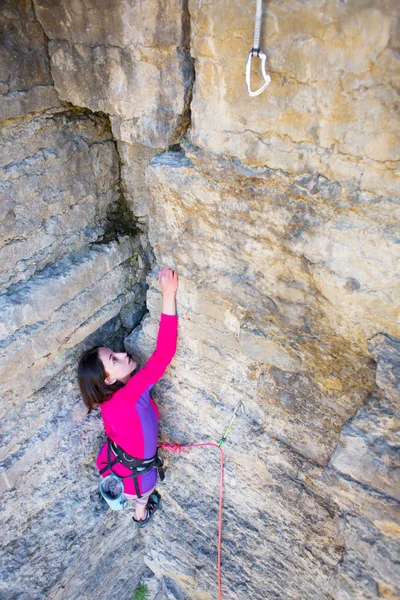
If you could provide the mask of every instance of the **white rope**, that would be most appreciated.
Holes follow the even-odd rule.
[[[252,97],[259,95],[266,89],[271,80],[270,76],[266,72],[266,55],[260,51],[261,22],[262,20],[262,0],[256,0],[256,9],[255,24],[253,48],[249,52],[246,65],[246,84],[249,95]],[[251,62],[253,56],[257,56],[261,62],[261,72],[264,80],[264,84],[258,90],[254,91],[251,90]]]
[[[260,49],[260,38],[261,32],[262,10],[262,0],[257,0],[256,8],[255,25],[254,38],[253,49],[259,51]]]

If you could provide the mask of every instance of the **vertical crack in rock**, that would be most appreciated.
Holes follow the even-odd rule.
[[[184,96],[184,109],[181,115],[174,135],[171,139],[170,146],[177,144],[182,140],[191,124],[191,105],[193,97],[193,89],[195,81],[195,74],[194,59],[191,55],[190,45],[191,41],[191,22],[189,8],[189,0],[183,0],[182,5],[182,47],[178,47],[177,51],[180,68],[184,82],[185,91]]]
[[[120,235],[128,234],[133,240],[142,231],[140,227],[137,219],[132,212],[126,199],[124,187],[122,181],[122,162],[118,147],[117,141],[112,135],[112,140],[118,161],[118,180],[115,187],[117,195],[117,201],[110,206],[107,212],[107,221],[104,233],[96,243],[103,243],[108,244],[113,240],[117,240]],[[106,119],[112,132],[109,116],[102,113],[95,113]]]
[[[113,239],[118,239],[119,235],[127,234],[131,239],[138,256],[141,263],[140,271],[141,273],[134,286],[133,290],[134,298],[123,307],[121,311],[120,316],[123,326],[127,329],[127,336],[135,328],[139,326],[147,311],[146,301],[146,297],[148,286],[146,279],[151,269],[154,258],[150,253],[151,247],[147,242],[147,232],[144,227],[134,215],[127,199],[126,192],[122,176],[122,169],[123,165],[118,145],[117,140],[113,139],[115,149],[118,159],[119,176],[117,189],[118,193],[118,199],[115,205],[111,207],[108,216],[108,225],[106,228],[102,242],[105,243]],[[140,233],[146,237],[146,242],[144,246]]]
[[[118,515],[106,514],[96,489],[97,473],[93,458],[102,441],[102,428],[97,418],[88,419],[77,390],[76,367],[78,356],[88,347],[105,344],[122,350],[125,337],[141,320],[145,311],[146,280],[150,260],[141,246],[141,230],[128,205],[121,180],[121,162],[108,116],[64,103],[64,108],[41,111],[2,123],[1,140],[7,165],[6,180],[11,186],[5,207],[16,206],[8,215],[9,228],[2,250],[7,252],[9,234],[21,227],[20,245],[13,244],[11,250],[17,269],[13,269],[14,280],[6,279],[1,297],[3,313],[9,315],[2,323],[2,432],[0,490],[8,495],[1,511],[3,539],[0,595],[28,599],[49,594],[62,594],[65,587],[69,598],[81,598],[81,580],[88,594],[96,594],[100,584],[97,574],[100,565],[118,570],[120,581],[113,586],[113,597],[124,598],[128,588],[134,590],[143,570],[143,541],[139,538],[132,544],[132,531]],[[129,545],[131,562],[120,559]],[[48,548],[45,561],[40,548]],[[65,568],[66,553],[70,567]]]
[[[58,91],[56,88],[52,72],[50,55],[49,50],[49,45],[50,41],[41,22],[37,17],[35,9],[34,0],[29,0],[31,10],[33,15],[35,19],[39,24],[43,33],[43,36],[45,40],[45,46],[47,64],[48,68],[49,76],[52,82],[52,84],[57,95],[59,97]],[[63,103],[60,99],[60,104],[64,104]]]

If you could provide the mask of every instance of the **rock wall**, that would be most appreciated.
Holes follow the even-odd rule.
[[[94,458],[103,436],[99,416],[86,417],[77,389],[74,369],[79,351],[96,343],[119,344],[130,330],[124,346],[144,359],[154,347],[160,306],[155,264],[165,264],[179,271],[180,340],[177,355],[162,383],[155,390],[161,413],[160,438],[182,442],[216,441],[222,436],[240,399],[246,406],[225,444],[226,461],[222,571],[224,598],[341,599],[400,598],[399,543],[399,260],[398,169],[400,129],[397,114],[399,10],[395,2],[270,2],[263,7],[262,42],[272,80],[264,94],[249,99],[244,84],[245,61],[252,44],[255,3],[159,0],[143,3],[123,0],[111,8],[108,2],[34,0],[33,4],[8,0],[3,6],[1,130],[3,174],[2,287],[2,474],[4,539],[2,585],[3,598],[130,599],[140,578],[148,584],[152,600],[216,598],[216,548],[218,492],[218,456],[212,449],[193,451],[187,456],[169,456],[162,510],[144,533],[132,529],[129,514],[109,514],[98,498]],[[142,319],[146,286],[148,315]]]
[[[187,9],[183,0],[152,0],[146,3],[122,2],[115,7],[106,2],[79,0],[75,1],[72,8],[62,0],[40,0],[35,3],[36,14],[50,40],[49,49],[53,77],[61,99],[109,114],[116,139],[129,143],[140,143],[153,148],[162,148],[175,142],[182,127],[186,125],[192,82],[192,67],[188,47]]]
[[[179,292],[180,340],[177,358],[159,397],[162,408],[163,438],[182,442],[219,440],[239,399],[246,405],[246,415],[236,424],[225,447],[227,456],[224,537],[224,587],[229,598],[361,598],[398,597],[399,574],[394,567],[398,550],[398,368],[399,350],[394,317],[384,324],[381,319],[391,295],[381,297],[380,310],[368,309],[356,280],[366,264],[379,262],[376,251],[368,255],[368,244],[364,242],[362,260],[358,255],[357,228],[346,227],[346,248],[339,268],[346,268],[348,279],[333,273],[335,236],[340,235],[341,205],[352,206],[350,220],[358,210],[350,197],[324,198],[324,190],[307,191],[308,178],[300,183],[288,174],[269,172],[256,175],[231,161],[186,147],[185,153],[167,153],[153,160],[146,173],[152,194],[150,237],[158,262],[170,262],[182,274]],[[157,549],[155,530],[146,562],[153,571],[170,574],[190,598],[216,598],[215,573],[208,553],[215,548],[218,460],[196,455],[172,460],[172,488],[165,486],[170,505],[162,518],[168,544]],[[154,283],[147,294],[150,312],[139,335],[135,333],[126,341],[130,350],[154,345],[160,300]],[[364,206],[359,213],[364,239],[378,234],[380,214],[376,204],[369,218]],[[327,278],[335,280],[335,298],[329,299],[319,282]],[[323,247],[331,247],[330,265],[323,265]],[[321,258],[316,263],[307,258],[308,251]],[[377,284],[369,295],[379,295]],[[390,273],[379,280],[390,282]],[[385,225],[379,234],[385,239]]]
[[[383,3],[373,1],[348,3],[335,0],[303,2],[292,0],[286,2],[272,1],[264,4],[261,49],[266,52],[272,80],[265,94],[251,100],[244,90],[244,63],[253,41],[255,3],[190,1],[192,24],[192,51],[196,65],[196,83],[192,106],[193,120],[191,139],[194,144],[220,154],[239,158],[241,162],[252,167],[265,167],[287,170],[292,173],[315,172],[347,186],[380,195],[398,195],[398,164],[400,148],[397,109],[399,31],[398,26],[398,4],[394,0]]]
[[[102,438],[98,420],[88,421],[76,384],[76,362],[83,349],[106,342],[123,348],[123,338],[141,319],[145,310],[146,277],[151,259],[145,238],[124,194],[119,153],[108,117],[61,101],[52,81],[46,37],[30,2],[6,2],[2,3],[0,135],[1,190],[0,269],[1,437],[2,441],[0,487],[3,499],[1,513],[3,536],[0,585],[2,598],[48,598],[52,587],[56,598],[66,586],[68,598],[106,596],[112,582],[112,594],[118,596],[118,588],[134,590],[143,568],[141,539],[133,541],[125,522],[105,516],[98,497],[93,457]],[[112,570],[118,564],[118,579],[98,578],[98,572],[107,566]],[[120,551],[127,543],[132,546],[129,558]],[[98,554],[98,537],[108,539]],[[117,538],[108,538],[109,529],[116,530]],[[88,595],[82,596],[82,583]]]

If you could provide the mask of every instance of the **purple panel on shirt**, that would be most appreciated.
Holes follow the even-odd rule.
[[[152,406],[150,400],[150,393],[148,388],[141,396],[137,403],[137,408],[143,433],[144,445],[144,458],[151,458],[155,453],[157,448],[158,434],[158,420],[157,415]]]

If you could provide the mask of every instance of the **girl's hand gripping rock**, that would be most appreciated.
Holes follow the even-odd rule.
[[[176,313],[175,298],[178,286],[178,275],[172,270],[168,268],[164,267],[160,271],[158,280],[159,282],[162,294],[162,313],[169,315],[175,315]]]

